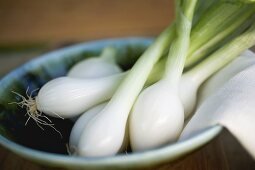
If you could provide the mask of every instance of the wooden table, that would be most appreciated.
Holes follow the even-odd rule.
[[[234,137],[228,132],[225,129],[220,135],[208,144],[195,152],[185,157],[174,162],[170,162],[164,165],[163,165],[149,169],[150,170],[210,170],[229,170],[227,169],[236,170],[251,170],[255,169],[255,162],[247,153]],[[19,169],[30,170],[55,170],[58,168],[53,168],[42,166],[36,163],[31,162],[20,157],[12,153],[1,147],[0,148],[0,170],[15,170]],[[45,51],[46,50],[33,50],[31,51],[25,51],[2,53],[0,51],[0,77],[2,76],[10,70],[33,58],[35,56]],[[51,48],[49,49],[56,48],[56,46]]]

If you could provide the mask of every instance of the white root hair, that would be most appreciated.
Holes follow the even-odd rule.
[[[25,127],[27,125],[30,119],[34,120],[38,127],[44,130],[43,126],[48,126],[52,128],[58,133],[59,133],[62,139],[62,135],[61,132],[57,130],[54,126],[54,125],[50,119],[40,111],[37,108],[36,102],[34,97],[32,97],[35,92],[39,90],[40,89],[36,89],[34,90],[29,94],[28,95],[29,88],[29,86],[26,91],[26,97],[17,92],[13,91],[11,92],[13,93],[21,98],[21,101],[19,102],[12,102],[8,104],[16,104],[21,108],[25,108],[26,110],[26,114],[24,115],[29,117],[28,118],[25,123]],[[59,114],[53,113],[55,114],[60,118],[64,119],[58,115]]]

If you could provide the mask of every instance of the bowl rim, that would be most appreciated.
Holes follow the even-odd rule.
[[[202,132],[182,141],[172,144],[156,149],[140,152],[133,153],[127,155],[121,154],[117,156],[109,156],[105,157],[93,158],[78,157],[53,153],[46,152],[26,147],[12,141],[0,135],[0,145],[21,156],[26,158],[37,162],[41,164],[46,162],[48,166],[49,165],[63,167],[93,167],[118,166],[131,166],[142,167],[148,165],[152,165],[167,161],[174,160],[185,154],[189,153],[198,148],[204,145],[210,141],[215,137],[222,131],[223,127],[219,125],[215,125]],[[20,66],[12,71],[8,74],[3,77],[0,81],[0,85],[4,82],[8,81],[8,79],[14,76],[18,76],[20,75],[15,73],[20,71],[18,70],[23,70],[24,73],[29,69],[36,67],[42,62],[50,58],[59,59],[65,56],[78,53],[82,51],[97,49],[97,50],[104,47],[108,45],[115,44],[121,45],[129,43],[140,43],[149,45],[154,39],[150,37],[125,37],[123,38],[115,38],[98,40],[80,43],[59,49],[40,55],[36,58]]]
[[[223,127],[219,125],[215,125],[210,127],[202,132],[184,140],[156,149],[141,152],[137,152],[130,154],[126,155],[122,154],[116,156],[98,157],[97,158],[81,157],[72,156],[60,154],[46,152],[30,148],[20,145],[1,136],[0,137],[0,144],[11,151],[21,156],[34,161],[41,163],[46,163],[49,165],[57,165],[61,167],[66,167],[63,165],[67,165],[71,167],[103,167],[107,165],[127,165],[131,164],[133,166],[143,166],[144,161],[146,166],[147,161],[153,161],[149,164],[155,164],[166,161],[170,160],[174,160],[180,157],[184,154],[189,153],[198,148],[201,147],[213,139],[222,131]]]

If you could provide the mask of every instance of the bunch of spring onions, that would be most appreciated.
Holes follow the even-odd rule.
[[[206,4],[204,0],[175,0],[175,20],[164,30],[138,59],[130,70],[123,72],[116,62],[116,50],[111,47],[105,48],[99,57],[87,59],[75,65],[65,77],[61,77],[51,80],[42,87],[35,98],[23,99],[18,105],[26,108],[29,116],[35,120],[39,126],[50,125],[44,115],[63,118],[72,118],[81,115],[75,123],[70,136],[70,147],[73,153],[82,156],[94,157],[114,155],[125,150],[130,143],[133,152],[156,148],[177,141],[183,129],[185,120],[196,110],[197,92],[202,83],[214,74],[255,44],[255,3],[251,0],[216,0]]]

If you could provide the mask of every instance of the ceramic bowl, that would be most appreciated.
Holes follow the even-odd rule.
[[[221,132],[222,127],[218,126],[211,127],[196,135],[183,141],[156,149],[148,151],[97,158],[88,158],[69,156],[66,151],[66,144],[68,140],[71,128],[74,124],[69,120],[60,120],[52,118],[56,128],[62,132],[62,138],[51,128],[45,126],[43,131],[33,121],[29,121],[25,127],[27,118],[24,111],[15,104],[10,104],[10,102],[19,100],[19,97],[11,92],[14,91],[24,95],[27,89],[29,94],[32,90],[39,88],[48,81],[54,78],[65,75],[71,66],[77,62],[87,57],[98,55],[105,46],[115,46],[118,50],[118,62],[124,70],[129,68],[149,45],[152,43],[153,39],[149,38],[140,38],[134,37],[132,38],[109,39],[83,43],[54,51],[41,56],[29,62],[14,70],[3,78],[0,82],[0,144],[9,150],[27,159],[37,162],[46,166],[51,166],[72,169],[130,169],[148,167],[168,162],[173,161],[201,147],[211,140]]]

